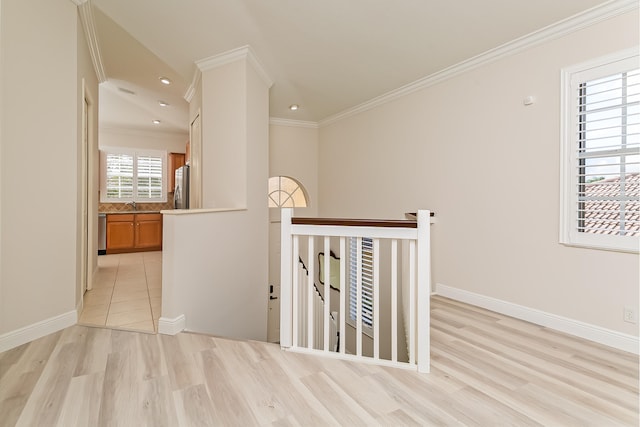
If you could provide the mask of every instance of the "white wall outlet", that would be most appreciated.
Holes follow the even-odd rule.
[[[637,323],[637,309],[633,307],[624,306],[623,317],[623,321],[635,324]]]

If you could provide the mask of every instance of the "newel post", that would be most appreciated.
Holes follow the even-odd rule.
[[[430,211],[426,210],[419,210],[417,214],[418,237],[417,242],[417,283],[418,287],[417,304],[418,325],[417,329],[418,337],[418,349],[417,353],[418,359],[418,372],[425,373],[430,373],[430,296],[431,292],[430,235]]]
[[[280,278],[281,292],[280,296],[281,300],[280,315],[280,343],[281,347],[286,348],[291,347],[292,343],[292,276],[293,272],[292,259],[292,248],[291,221],[293,210],[292,208],[281,208],[281,259]]]

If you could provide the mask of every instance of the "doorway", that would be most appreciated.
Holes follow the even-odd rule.
[[[126,329],[154,333],[157,329],[157,321],[160,316],[161,306],[161,289],[162,251],[154,252],[98,256],[98,239],[99,181],[97,128],[98,118],[97,104],[83,83],[81,144],[79,157],[81,176],[79,200],[78,236],[78,302],[81,302],[78,323],[86,325]]]
[[[268,185],[268,199],[270,220],[269,225],[269,289],[267,342],[280,342],[280,274],[281,246],[281,216],[280,207],[302,208],[308,206],[308,194],[301,182],[289,176],[274,176],[269,178]]]
[[[280,218],[270,218],[269,229],[269,291],[268,314],[267,342],[280,342],[280,270],[281,248],[281,237],[280,233],[281,229]],[[269,216],[275,216],[280,214],[280,209],[272,209]]]

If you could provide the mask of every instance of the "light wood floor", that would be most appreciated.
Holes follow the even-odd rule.
[[[439,297],[434,297],[432,316],[432,373],[425,376],[409,371],[365,365],[282,351],[274,344],[228,340],[189,333],[167,336],[80,326],[75,326],[0,354],[0,426],[79,426],[350,425],[463,425],[482,426],[505,425],[591,426],[638,425],[638,357]]]

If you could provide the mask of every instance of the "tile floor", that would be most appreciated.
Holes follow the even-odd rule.
[[[161,296],[162,252],[150,252],[104,255],[98,257],[98,270],[92,290],[86,292],[84,298],[84,308],[79,320],[79,324],[94,325],[148,332],[157,332],[157,325],[161,307]]]

